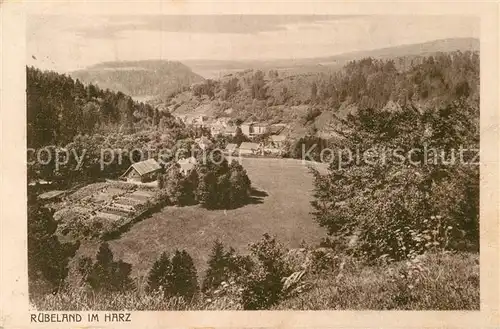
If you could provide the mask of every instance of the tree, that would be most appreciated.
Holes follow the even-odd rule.
[[[311,95],[310,97],[311,103],[315,103],[317,99],[318,89],[316,82],[313,82],[311,86]]]
[[[249,138],[245,135],[243,134],[240,126],[239,125],[236,129],[235,134],[233,137],[232,142],[238,145],[238,146],[243,142],[248,142],[249,140]]]
[[[224,82],[223,86],[225,94],[224,100],[225,99],[227,99],[234,94],[239,90],[238,79],[237,77],[234,77]]]
[[[56,235],[57,223],[53,217],[53,211],[34,203],[28,210],[28,277],[30,281],[30,286],[39,280],[48,284],[49,288],[57,291],[63,284],[68,274],[68,268],[69,260],[74,256],[80,245],[79,240],[75,243],[61,243]]]
[[[251,182],[246,172],[242,165],[235,160],[233,160],[230,165],[229,187],[230,189],[229,203],[228,205],[231,209],[242,205],[246,203],[250,195],[251,187]]]
[[[162,185],[161,189],[165,190],[168,196],[169,200],[172,204],[181,205],[185,205],[190,204],[191,200],[191,194],[189,190],[189,186],[187,180],[180,171],[180,167],[177,163],[173,163],[162,177]]]
[[[335,157],[330,165],[329,173],[324,176],[313,170],[315,187],[313,204],[315,220],[322,226],[338,241],[348,246],[353,254],[370,259],[385,255],[393,259],[404,259],[432,248],[453,249],[477,249],[478,233],[479,173],[477,167],[466,162],[452,161],[454,152],[464,145],[479,148],[478,107],[459,102],[435,109],[431,108],[422,111],[410,106],[396,112],[378,111],[371,109],[360,110],[356,115],[350,115],[344,123],[347,144],[359,149],[349,161],[340,157]],[[377,153],[378,158],[386,160],[369,163],[360,158],[368,150]],[[398,150],[400,155],[411,154],[411,159],[395,155],[394,150]]]
[[[147,280],[148,282],[148,289],[151,291],[156,291],[161,289],[166,295],[175,289],[172,285],[173,281],[173,273],[172,264],[168,255],[166,252],[163,252],[158,260],[156,260],[149,272]]]
[[[277,242],[275,237],[272,237],[266,233],[259,242],[252,244],[250,248],[256,264],[246,279],[242,294],[242,300],[244,309],[251,310],[268,309],[282,298],[283,278],[291,274],[291,270],[284,259],[285,251],[282,245]]]
[[[211,157],[198,161],[198,164],[195,166],[196,176],[195,198],[202,206],[208,209],[231,209],[243,205],[248,199],[250,192],[250,187],[251,183],[244,168],[234,160],[230,166],[223,155],[219,154],[222,159],[218,159],[215,157]]]
[[[195,266],[191,257],[185,250],[182,251],[176,250],[172,258],[169,259],[168,254],[164,252],[154,264],[148,275],[148,288],[151,290],[157,290],[161,288],[165,297],[181,296],[190,299],[193,297],[198,290],[198,286]]]
[[[212,252],[210,256],[202,285],[202,292],[207,293],[216,289],[220,286],[222,282],[227,282],[232,279],[236,281],[241,281],[246,274],[251,270],[252,264],[251,260],[247,257],[238,256],[233,248],[229,248],[226,252],[223,243],[216,239],[212,248]]]
[[[261,70],[257,70],[252,77],[251,84],[250,86],[252,98],[260,100],[262,100],[266,98],[266,93],[267,91],[265,85],[264,74]]]
[[[130,277],[131,269],[131,265],[120,260],[114,261],[112,252],[109,247],[108,243],[106,241],[100,245],[99,250],[96,256],[96,260],[90,269],[84,272],[85,265],[81,269],[84,273],[87,272],[85,280],[93,290],[97,291],[112,292],[119,291],[121,292],[129,290],[133,288],[133,282]],[[82,261],[82,264],[89,263],[89,261]]]

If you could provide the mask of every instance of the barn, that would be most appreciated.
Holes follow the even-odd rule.
[[[132,183],[136,182],[140,182],[144,183],[156,180],[157,173],[161,170],[161,166],[156,160],[152,159],[147,160],[143,161],[132,164],[127,170],[121,177],[122,179]]]

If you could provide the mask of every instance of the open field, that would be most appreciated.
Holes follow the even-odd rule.
[[[220,239],[226,245],[231,246],[241,252],[246,252],[248,244],[259,240],[264,233],[276,234],[280,242],[289,248],[298,247],[302,240],[310,244],[319,242],[326,235],[325,230],[316,224],[309,213],[312,209],[309,203],[312,189],[312,176],[308,172],[307,167],[297,160],[286,159],[244,158],[241,162],[246,169],[254,187],[258,191],[249,205],[233,210],[206,210],[198,206],[184,207],[168,207],[136,224],[118,239],[109,242],[115,256],[133,265],[133,275],[144,275],[163,251],[172,252],[176,249],[186,249],[193,258],[199,271],[204,270],[214,239]],[[80,253],[91,255],[95,253],[97,244],[82,246]]]

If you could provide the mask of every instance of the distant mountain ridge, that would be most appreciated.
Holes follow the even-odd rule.
[[[326,70],[339,68],[349,61],[366,57],[385,59],[393,57],[416,56],[427,56],[441,52],[462,51],[479,51],[480,47],[480,43],[478,39],[472,38],[448,38],[413,44],[407,44],[390,47],[376,49],[351,52],[328,56],[309,58],[287,59],[255,60],[187,60],[182,62],[187,65],[195,72],[207,78],[216,78],[225,74],[248,69],[259,69],[263,70],[276,69],[293,71],[298,73],[311,72],[317,72]]]
[[[100,88],[123,92],[137,99],[145,99],[160,97],[165,97],[172,93],[183,90],[194,83],[203,81],[205,79],[192,71],[188,66],[176,61],[152,60],[144,60],[140,61],[128,61],[106,62],[97,64],[85,69],[72,72],[69,74],[74,78],[78,79],[85,83],[97,84]]]

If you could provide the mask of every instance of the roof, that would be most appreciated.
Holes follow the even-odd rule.
[[[225,149],[228,150],[233,150],[237,148],[237,145],[234,143],[229,143],[227,144]]]
[[[39,199],[48,200],[62,195],[65,194],[66,191],[62,190],[52,190],[54,191],[49,191],[39,195],[38,197]]]
[[[257,122],[251,121],[247,121],[249,122],[244,122],[241,124],[242,126],[245,125],[252,125],[256,123]]]
[[[270,141],[273,142],[284,142],[286,140],[286,136],[284,135],[273,135],[269,136]]]
[[[252,150],[259,149],[259,144],[250,142],[242,142],[239,148],[241,149],[248,150]]]
[[[156,160],[152,159],[148,159],[148,160],[143,161],[132,164],[129,169],[124,173],[127,174],[131,167],[132,168],[136,170],[141,176],[158,170],[162,168],[161,167],[160,165]]]
[[[273,134],[278,134],[282,132],[280,131],[283,131],[285,127],[285,126],[272,125],[271,127],[270,125],[270,132]]]
[[[267,123],[254,123],[254,126],[267,127],[270,125]]]

